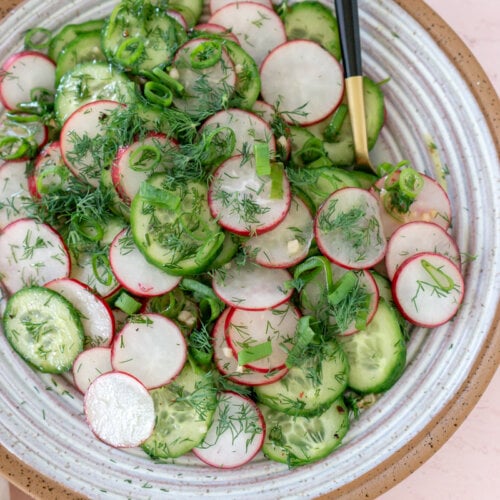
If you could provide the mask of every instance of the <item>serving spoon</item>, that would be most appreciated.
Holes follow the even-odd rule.
[[[361,50],[358,10],[358,0],[335,0],[335,6],[340,38],[345,81],[345,86],[353,136],[356,166],[362,169],[369,169],[376,172],[376,168],[372,165],[369,156],[363,87],[363,80]]]

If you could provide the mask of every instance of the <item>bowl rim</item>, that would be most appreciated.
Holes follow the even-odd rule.
[[[467,377],[452,400],[430,421],[422,431],[389,458],[368,472],[351,482],[320,497],[321,499],[375,497],[385,492],[406,478],[432,456],[453,434],[464,421],[481,397],[494,375],[500,362],[500,303],[497,308],[486,339]],[[489,78],[471,51],[447,23],[429,6],[422,0],[393,0],[427,31],[437,45],[453,64],[470,90],[483,114],[496,149],[500,154],[500,100]],[[40,498],[87,498],[56,481],[40,473],[0,445],[0,474],[22,491]],[[0,21],[21,4],[22,0],[0,0]]]

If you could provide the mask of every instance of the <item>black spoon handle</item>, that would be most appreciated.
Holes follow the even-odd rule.
[[[343,62],[345,74],[345,78],[362,75],[362,68],[361,49],[358,10],[358,5],[357,0],[335,0],[335,6],[340,38]]]

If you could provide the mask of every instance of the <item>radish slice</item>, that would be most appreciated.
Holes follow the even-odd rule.
[[[234,132],[236,141],[234,151],[234,155],[244,154],[244,151],[248,151],[253,154],[255,142],[263,142],[267,143],[271,154],[276,150],[276,142],[271,128],[267,122],[255,114],[245,110],[234,108],[220,111],[206,120],[203,125],[201,130],[208,130],[225,127],[229,127]]]
[[[105,133],[107,126],[107,118],[116,109],[125,106],[115,101],[105,100],[99,100],[85,104],[74,111],[66,120],[61,130],[60,139],[61,150],[64,160],[74,175],[93,186],[98,187],[101,178],[102,162],[102,156],[90,146],[84,151],[80,151],[82,142],[92,140],[96,141]]]
[[[0,122],[0,136],[14,137],[28,140],[35,143],[39,147],[43,147],[46,143],[48,139],[48,127],[40,121],[32,121],[35,116],[24,113],[16,113],[16,116],[20,118],[27,118],[26,122],[10,119],[8,115],[5,115]]]
[[[348,187],[337,190],[331,194],[320,207],[316,215],[314,229],[318,246],[323,254],[333,262],[343,267],[354,269],[364,269],[372,267],[384,258],[386,247],[386,241],[383,231],[378,202],[370,192],[360,188]]]
[[[415,255],[404,262],[395,273],[392,285],[392,289],[394,300],[404,317],[413,324],[425,327],[433,327],[438,326],[450,320],[456,313],[462,302],[464,294],[464,280],[458,267],[447,257],[434,253],[424,252]]]
[[[243,366],[239,365],[233,351],[228,345],[226,340],[225,331],[226,320],[228,315],[232,310],[228,307],[218,318],[212,330],[212,343],[214,351],[214,359],[217,369],[228,379],[238,384],[252,386],[266,385],[274,382],[280,379],[288,372],[287,368],[266,373],[255,371]]]
[[[187,355],[187,347],[186,342],[180,330],[174,322],[159,314],[148,313],[136,317],[124,326],[113,342],[112,349],[112,365],[114,370],[126,372],[134,376],[139,380],[149,389],[159,387],[172,381],[183,368]]]
[[[123,287],[132,293],[139,296],[155,296],[167,293],[177,286],[181,280],[181,277],[169,275],[157,267],[149,263],[137,247],[127,229],[124,229],[115,237],[110,247],[110,261],[111,267],[116,278]]]
[[[218,395],[218,404],[214,414],[213,421],[201,445],[191,450],[198,458],[209,465],[224,469],[234,468],[244,465],[254,458],[261,448],[264,440],[265,426],[261,412],[251,399],[232,392],[223,392]]]
[[[170,10],[167,10],[167,14],[178,22],[182,27],[186,32],[189,28],[188,24],[184,15],[180,12],[172,9],[168,9]]]
[[[68,185],[68,181],[73,175],[63,160],[59,141],[54,141],[50,143],[40,152],[35,161],[33,174],[30,180],[30,191],[33,197],[40,198],[44,194],[53,192],[55,190],[64,190]]]
[[[112,165],[111,172],[113,183],[120,196],[128,205],[139,190],[141,183],[148,178],[155,172],[164,171],[170,167],[169,154],[176,146],[175,142],[168,138],[165,134],[151,133],[145,138],[130,145],[120,148]]]
[[[228,4],[215,12],[209,18],[208,22],[221,25],[230,30],[236,35],[242,47],[254,60],[259,67],[268,54],[276,47],[286,42],[286,33],[282,20],[271,7],[254,2],[240,2]]]
[[[85,335],[85,346],[89,347],[104,346],[110,346],[114,334],[115,326],[113,314],[109,306],[103,299],[99,297],[87,286],[73,279],[67,278],[61,278],[48,282],[45,287],[55,291],[62,295],[79,311]]]
[[[11,294],[26,286],[35,285],[43,286],[47,282],[57,278],[68,277],[71,265],[68,252],[60,235],[49,225],[25,218],[14,221],[6,226],[0,235],[0,269],[9,271],[2,274],[2,283]]]
[[[234,156],[222,163],[214,173],[208,192],[208,201],[212,216],[217,219],[220,225],[231,232],[244,236],[263,233],[272,229],[282,221],[288,212],[291,201],[290,184],[284,171],[278,181],[282,195],[273,197],[273,179],[269,175],[258,176],[254,157]]]
[[[234,42],[240,44],[239,40],[236,35],[229,30],[223,26],[217,24],[211,23],[202,23],[197,25],[193,28],[193,32],[202,34],[204,33],[217,35]]]
[[[434,223],[419,221],[413,221],[405,224],[399,227],[392,235],[388,243],[385,259],[386,269],[388,277],[392,280],[395,273],[399,266],[407,259],[416,253],[427,252],[437,253],[446,256],[458,266],[460,266],[460,254],[456,243],[452,237],[440,226]]]
[[[0,99],[5,108],[10,109],[16,109],[19,104],[27,102],[32,102],[35,97],[31,94],[38,89],[44,89],[53,94],[55,91],[55,63],[45,55],[39,52],[33,51],[24,51],[11,55],[3,65],[1,70],[0,85]]]
[[[78,355],[73,364],[72,372],[74,385],[83,395],[86,392],[91,383],[99,376],[112,371],[111,360],[111,349],[108,347],[94,347],[83,351]]]
[[[227,5],[237,3],[235,4],[242,3],[237,0],[209,0],[209,10],[210,14],[214,13],[218,10]],[[271,8],[273,7],[273,3],[269,0],[251,0],[256,3],[267,6]]]
[[[284,268],[293,266],[297,264],[307,256],[313,237],[313,218],[306,204],[299,197],[292,197],[291,205],[289,211],[284,219],[273,229],[263,234],[249,238],[244,244],[244,246],[250,258],[262,266],[274,268],[279,267]]]
[[[277,106],[287,121],[297,123],[301,125],[309,125],[320,121],[332,113],[338,106],[342,99],[344,91],[344,78],[342,69],[338,61],[328,52],[319,45],[311,41],[303,40],[294,40],[281,45],[271,52],[263,62],[260,70],[261,82],[261,91],[264,101]]]
[[[292,289],[286,291],[286,283],[293,278],[286,269],[269,269],[250,262],[242,265],[232,261],[216,271],[215,270],[212,286],[215,292],[223,302],[230,306],[248,310],[261,310],[275,307],[286,302],[292,294]]]
[[[293,346],[293,342],[300,315],[298,310],[292,305],[288,303],[277,307],[260,311],[250,311],[234,308],[227,317],[225,333],[228,346],[232,349],[236,359],[241,360],[240,356],[262,346],[269,346],[270,354],[246,363],[237,363],[258,372],[268,373],[286,368],[285,363],[289,352]]]
[[[401,214],[393,210],[388,209],[387,192],[383,186],[386,181],[386,177],[379,179],[371,190],[377,197],[379,201],[381,218],[385,234],[387,239],[393,234],[396,229],[406,222],[419,221],[433,222],[446,229],[450,228],[451,220],[451,206],[449,198],[447,194],[437,181],[429,177],[424,174],[420,173],[423,181],[423,186],[416,198],[410,206],[408,213]]]
[[[26,174],[26,170],[28,163],[25,161],[8,161],[0,165],[0,193],[2,201],[0,204],[0,230],[12,222],[31,215],[30,214],[25,202],[30,199],[30,184]]]
[[[146,388],[135,378],[125,373],[111,372],[99,376],[91,383],[84,397],[84,410],[87,421],[91,429],[100,440],[114,447],[126,448],[139,446],[143,442],[152,434],[155,422],[155,414],[153,400]]]

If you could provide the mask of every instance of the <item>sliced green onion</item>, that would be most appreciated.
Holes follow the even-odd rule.
[[[208,40],[203,42],[193,49],[190,55],[190,60],[192,68],[197,69],[205,69],[213,66],[221,60],[222,56],[222,47],[220,42],[215,40]]]
[[[38,122],[40,121],[40,117],[36,115],[33,115],[25,113],[19,113],[14,111],[10,111],[6,113],[6,116],[7,120],[16,123],[33,123]]]
[[[248,364],[262,359],[271,355],[272,353],[272,346],[271,341],[267,341],[262,343],[247,347],[238,352],[238,365],[243,366]]]
[[[36,176],[36,187],[38,192],[42,194],[48,194],[60,190],[69,177],[69,170],[67,167],[60,165],[54,165],[43,170]]]
[[[331,167],[333,164],[331,160],[325,156],[323,156],[307,164],[307,168],[310,169],[327,167]]]
[[[416,198],[424,186],[424,182],[421,174],[416,171],[412,168],[404,168],[400,173],[398,182],[399,184],[399,188],[403,194],[412,198]]]
[[[203,163],[206,165],[213,165],[218,164],[227,159],[233,154],[236,144],[236,137],[234,131],[228,127],[218,127],[214,129],[203,130],[202,135],[201,142],[205,144]]]
[[[254,145],[254,155],[255,159],[256,171],[258,176],[271,175],[271,170],[270,153],[269,144],[265,142],[256,141]]]
[[[115,59],[121,64],[125,66],[130,66],[137,62],[139,58],[143,55],[145,49],[144,42],[138,37],[133,37],[125,40],[120,44],[117,50],[115,55]]]
[[[93,272],[95,277],[102,285],[106,286],[110,286],[113,281],[113,275],[107,255],[101,253],[93,255],[91,260]]]
[[[330,143],[335,142],[339,134],[344,121],[348,114],[348,108],[346,104],[342,103],[338,107],[334,113],[330,122],[327,126],[323,133],[324,140]]]
[[[173,99],[173,95],[171,89],[167,86],[157,82],[150,81],[145,83],[144,90],[144,95],[150,103],[159,105],[163,107],[169,107],[172,103]]]
[[[152,204],[165,206],[167,208],[171,210],[177,210],[181,203],[181,198],[173,193],[160,188],[158,188],[146,182],[142,182],[139,191],[139,195],[143,200]]]
[[[50,30],[40,27],[27,30],[24,37],[24,44],[26,49],[42,50],[48,47],[51,40],[52,34]]]
[[[425,259],[421,259],[421,264],[424,269],[439,289],[445,292],[448,292],[454,289],[455,283],[449,275],[445,273],[442,269],[435,266]]]
[[[326,155],[322,141],[316,137],[311,137],[306,140],[302,147],[297,153],[297,155],[304,164],[308,164],[313,161]]]
[[[271,163],[271,174],[270,172],[271,180],[271,184],[270,199],[282,199],[284,195],[283,184],[284,172],[283,165],[277,162]]]
[[[33,145],[25,138],[18,137],[14,136],[4,136],[0,138],[0,158],[7,160],[14,160],[19,159],[25,157],[29,157],[33,156],[37,149],[34,150]]]
[[[79,218],[80,220],[73,219],[72,222],[75,228],[81,235],[90,240],[96,242],[101,240],[104,235],[104,229],[102,225],[96,220],[89,217]]]
[[[152,312],[157,313],[172,319],[177,317],[184,307],[186,300],[184,294],[179,288],[176,288],[168,293],[161,296],[153,297],[149,302],[149,310]]]
[[[295,267],[294,274],[294,280],[297,282],[307,283],[315,277],[318,273],[323,272],[325,281],[326,292],[328,296],[332,292],[334,287],[333,282],[332,271],[330,262],[325,256],[312,256]]]
[[[158,67],[154,67],[151,73],[155,77],[162,83],[168,87],[178,95],[182,95],[184,92],[184,88],[183,84]]]
[[[348,296],[351,291],[355,288],[358,282],[358,278],[354,271],[348,271],[342,276],[334,286],[333,292],[328,295],[328,302],[333,305],[337,305]]]
[[[314,338],[315,334],[314,330],[310,326],[311,316],[304,316],[299,319],[296,332],[295,342],[286,359],[286,367],[291,368],[300,364],[303,359],[304,352]]]
[[[157,146],[145,144],[138,147],[131,153],[129,163],[130,168],[135,171],[142,172],[147,172],[153,170],[160,163],[161,159],[161,151]]]
[[[142,304],[127,293],[122,291],[118,296],[113,305],[127,314],[130,315],[137,313],[141,308]]]

